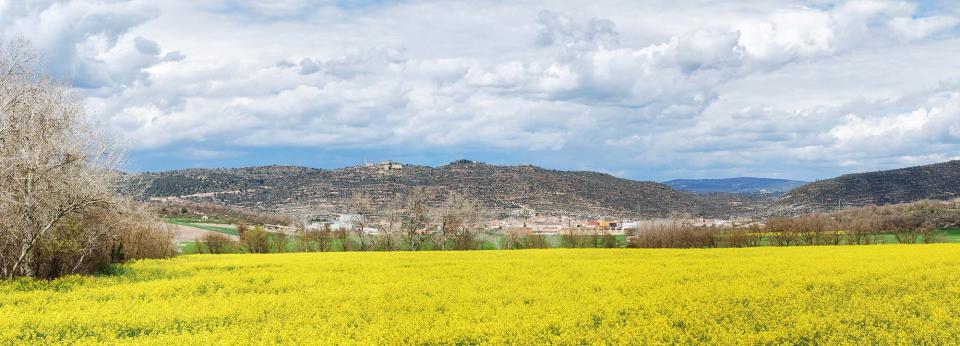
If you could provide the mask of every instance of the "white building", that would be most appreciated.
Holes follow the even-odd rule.
[[[359,215],[351,214],[340,214],[337,221],[327,222],[314,222],[306,227],[310,229],[319,229],[329,224],[330,230],[335,231],[345,230],[348,231],[355,231],[357,227],[356,225],[359,221],[361,217]],[[363,230],[364,234],[379,234],[379,229],[370,227],[364,227]]]

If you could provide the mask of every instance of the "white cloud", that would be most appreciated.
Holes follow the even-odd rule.
[[[915,165],[952,159],[956,158],[956,149],[960,143],[960,97],[955,93],[948,103],[933,105],[907,113],[873,117],[852,115],[828,132],[837,139],[835,145],[830,148],[835,156],[842,156],[862,167],[885,161],[891,161],[896,165]]]
[[[900,17],[892,19],[889,24],[892,30],[903,39],[909,40],[918,39],[937,34],[951,29],[957,26],[958,22],[957,18],[949,16],[933,16],[935,17],[917,18]]]
[[[749,5],[729,3],[591,1],[589,6],[577,3],[462,3],[410,1],[343,9],[334,2],[297,1],[264,3],[232,0],[158,3],[86,0],[82,1],[0,5],[0,28],[5,39],[21,34],[54,55],[50,71],[85,88],[89,109],[142,148],[194,146],[217,152],[236,152],[245,147],[313,147],[335,150],[438,152],[479,149],[512,157],[518,152],[544,152],[539,163],[564,167],[602,167],[639,178],[740,174],[773,175],[787,168],[799,178],[819,177],[852,169],[888,168],[890,164],[947,157],[936,153],[960,149],[950,98],[960,72],[941,52],[958,47],[956,11],[921,15],[916,4],[905,1],[757,1]],[[882,138],[887,155],[868,145]],[[904,126],[923,123],[916,131]]]
[[[157,56],[161,50],[156,43],[140,36],[135,39],[126,37],[128,31],[160,15],[158,9],[145,2],[124,2],[85,0],[73,1],[37,1],[11,2],[0,4],[0,38],[7,41],[23,37],[30,41],[41,53],[51,73],[59,78],[71,81],[75,86],[92,89],[128,86],[137,81],[144,82],[148,76],[143,70],[159,62]]]
[[[226,151],[209,150],[205,149],[193,148],[187,148],[180,153],[191,159],[203,161],[208,160],[215,160],[219,159],[232,158],[242,156],[242,153]]]

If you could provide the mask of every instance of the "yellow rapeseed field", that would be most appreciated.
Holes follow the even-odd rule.
[[[626,344],[955,344],[960,342],[960,245],[900,245],[682,250],[601,249],[446,252],[326,253],[248,255],[191,255],[169,260],[151,260],[125,265],[116,276],[70,277],[50,282],[20,281],[0,283],[0,344],[263,344]]]

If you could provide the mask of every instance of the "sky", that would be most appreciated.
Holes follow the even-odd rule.
[[[368,0],[308,1],[195,0],[191,1],[85,0],[0,0],[0,42],[24,37],[42,57],[43,71],[68,84],[82,97],[87,115],[128,147],[128,171],[285,164],[332,168],[386,160],[435,166],[463,158],[498,164],[532,164],[554,169],[598,171],[636,180],[753,176],[813,180],[850,173],[912,166],[960,159],[960,1],[893,1],[761,0],[742,2],[706,0],[438,1]]]

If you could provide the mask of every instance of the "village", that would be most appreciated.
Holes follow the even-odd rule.
[[[565,216],[535,216],[531,217],[512,216],[504,218],[491,220],[481,223],[482,231],[490,233],[555,236],[565,234],[600,234],[625,235],[631,230],[637,233],[660,226],[682,225],[697,227],[706,227],[727,228],[740,227],[755,224],[756,220],[745,218],[737,218],[725,219],[678,217],[670,218],[651,218],[639,220],[632,219],[592,218],[581,218]],[[355,214],[339,214],[335,220],[323,221],[314,220],[306,225],[306,229],[328,229],[334,231],[347,231],[358,232],[362,226],[363,234],[377,235],[382,232],[377,222],[368,222],[363,216]],[[440,227],[439,223],[430,223],[421,233],[427,234],[435,232]],[[270,229],[277,231],[287,227],[275,226]]]

